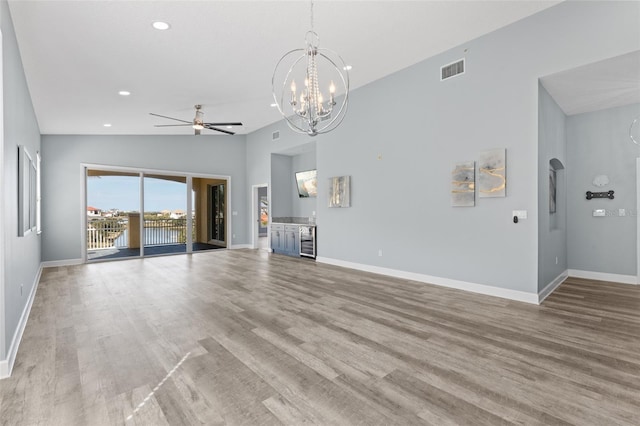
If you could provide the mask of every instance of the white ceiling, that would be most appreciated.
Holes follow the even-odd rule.
[[[245,125],[237,133],[248,133],[280,119],[277,109],[271,107],[271,78],[274,66],[283,53],[304,46],[304,36],[309,27],[309,1],[142,1],[105,1],[16,0],[8,1],[41,134],[193,134],[189,127],[154,128],[153,124],[171,124],[168,120],[150,116],[150,112],[190,120],[194,117],[193,104],[203,104],[205,121],[242,121]],[[336,50],[353,68],[350,74],[352,90],[558,3],[553,1],[339,1],[315,0],[315,29],[320,37],[320,46]],[[157,19],[170,22],[171,30],[155,31],[150,24]],[[120,90],[131,91],[128,97],[118,96]]]
[[[640,51],[630,53],[551,75],[540,79],[545,88],[567,115],[573,115],[633,104],[640,103]]]

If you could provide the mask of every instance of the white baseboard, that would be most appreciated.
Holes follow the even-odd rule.
[[[445,287],[458,289],[491,296],[533,304],[538,304],[538,294],[490,286],[482,284],[468,282],[398,270],[357,263],[350,262],[324,257],[317,257],[315,261],[322,263],[390,276],[397,278],[411,280]]]
[[[570,271],[566,270],[563,272],[548,284],[538,293],[538,304],[542,303],[555,289],[567,279]]]
[[[626,275],[606,273],[597,272],[580,270],[569,269],[568,272],[569,276],[579,278],[590,279],[594,280],[614,282],[628,284],[638,284],[638,277],[631,275]]]
[[[0,361],[0,379],[6,378],[10,376],[14,365],[18,350],[29,316],[35,297],[43,268],[43,265],[41,264],[34,280],[30,294],[19,321],[17,329],[14,334],[11,344],[7,352],[7,359]]]
[[[84,263],[83,259],[67,259],[63,260],[49,261],[42,262],[42,267],[47,268],[52,267],[69,266],[82,264]]]
[[[236,245],[231,245],[230,249],[234,250],[237,249],[251,249],[254,247],[250,244],[234,244]]]

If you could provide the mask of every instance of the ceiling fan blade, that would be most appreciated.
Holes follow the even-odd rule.
[[[204,123],[204,124],[212,126],[240,126],[244,125],[240,122],[229,122],[227,123]]]
[[[215,127],[212,126],[207,123],[204,124],[204,125],[207,129],[216,131],[231,135],[233,135],[236,133],[226,130]]]
[[[154,125],[154,127],[169,127],[186,126],[194,126],[191,123],[190,124],[186,124],[172,125]]]
[[[151,115],[164,118],[173,120],[178,121],[185,123],[192,123],[192,121],[188,121],[175,118],[170,117],[157,114],[153,113],[150,113],[150,115]]]

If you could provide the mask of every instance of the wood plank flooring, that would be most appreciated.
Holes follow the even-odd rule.
[[[140,259],[45,269],[11,378],[0,381],[0,425],[297,425],[306,424],[337,425],[506,425],[640,425],[640,287],[569,278],[541,307],[270,254],[257,250],[201,252],[195,255]]]

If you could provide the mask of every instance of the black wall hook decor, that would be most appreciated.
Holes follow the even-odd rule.
[[[595,192],[587,191],[586,194],[586,200],[590,200],[594,198],[603,198],[614,199],[614,192],[615,191],[611,190],[610,191],[600,192]]]

